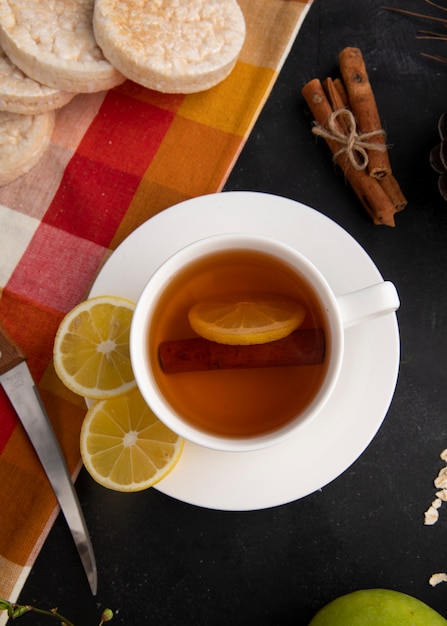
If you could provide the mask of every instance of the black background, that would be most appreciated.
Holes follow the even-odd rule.
[[[98,597],[92,597],[66,524],[59,515],[18,600],[42,607],[56,606],[78,626],[96,626],[102,609],[107,606],[117,612],[112,624],[213,624],[282,624],[307,625],[317,610],[336,596],[361,588],[381,587],[399,590],[420,598],[447,617],[447,584],[432,588],[427,581],[433,572],[447,571],[447,503],[436,526],[425,526],[423,514],[434,497],[433,479],[444,464],[438,456],[447,445],[447,307],[446,284],[447,254],[447,204],[438,193],[437,176],[429,166],[429,151],[438,141],[437,120],[447,108],[447,66],[420,56],[421,50],[447,55],[447,45],[416,39],[418,28],[442,30],[443,26],[384,11],[384,0],[315,0],[271,95],[224,189],[265,191],[301,201],[333,219],[356,238],[374,260],[383,276],[396,284],[400,295],[401,366],[397,389],[384,424],[366,451],[343,475],[323,489],[296,502],[266,510],[246,512],[225,512],[198,508],[172,499],[155,490],[129,495],[111,492],[97,486],[83,470],[76,484],[91,533],[99,570]],[[361,47],[391,147],[391,163],[410,204],[396,219],[396,228],[374,226],[334,165],[325,144],[311,134],[312,119],[300,93],[303,84],[314,77],[338,76],[338,54],[345,46]],[[390,5],[436,15],[443,15],[420,0],[389,0]],[[31,614],[20,619],[25,623],[44,624],[53,620]]]

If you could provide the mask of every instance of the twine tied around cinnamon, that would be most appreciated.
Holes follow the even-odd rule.
[[[332,112],[327,121],[327,129],[316,122],[312,130],[315,135],[320,136],[327,140],[331,140],[340,143],[342,147],[333,156],[333,160],[337,161],[338,157],[345,153],[354,169],[358,171],[366,169],[369,163],[368,150],[376,150],[382,152],[387,151],[387,146],[382,143],[377,143],[370,141],[373,137],[384,136],[386,132],[382,129],[360,134],[357,131],[356,122],[353,114],[349,109],[343,108]],[[343,116],[343,121],[339,122],[338,118]],[[342,132],[344,128],[347,132]]]

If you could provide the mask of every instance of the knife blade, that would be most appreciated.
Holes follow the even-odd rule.
[[[93,595],[97,594],[97,568],[93,548],[83,513],[66,462],[34,381],[28,367],[25,354],[9,336],[4,329],[0,327],[0,382],[25,429],[30,440],[33,445],[53,489],[72,535],[89,582],[90,588]]]

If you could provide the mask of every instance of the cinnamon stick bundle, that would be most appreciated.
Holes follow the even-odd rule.
[[[290,366],[315,365],[323,362],[325,353],[325,335],[322,328],[298,329],[285,338],[263,344],[249,345],[229,345],[221,344],[201,338],[192,338],[162,342],[159,347],[159,359],[163,371],[168,374],[225,369],[263,368],[267,367]]]
[[[347,84],[340,79],[327,78],[321,83],[317,78],[310,81],[302,88],[302,93],[314,117],[316,124],[312,132],[323,137],[332,152],[334,161],[340,166],[346,178],[374,223],[395,226],[394,214],[404,209],[408,203],[396,179],[392,173],[384,134],[382,130],[376,103],[360,50],[355,48],[347,48],[339,54],[341,72]]]
[[[357,196],[375,224],[395,225],[394,216],[395,208],[393,203],[376,179],[370,177],[366,171],[361,169],[355,169],[348,157],[346,152],[340,152],[340,144],[328,135],[325,139],[333,155],[337,155],[336,160]],[[334,111],[324,91],[321,81],[317,79],[313,79],[303,87],[302,94],[312,113],[315,120],[321,127],[326,128],[328,120]],[[343,134],[343,127],[337,122],[339,132]]]

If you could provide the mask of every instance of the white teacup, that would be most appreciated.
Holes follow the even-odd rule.
[[[270,238],[247,234],[234,234],[230,233],[201,239],[181,249],[165,261],[149,279],[137,303],[131,327],[130,346],[132,364],[137,384],[145,400],[160,420],[179,435],[196,444],[218,450],[234,452],[256,450],[276,444],[292,436],[319,413],[330,397],[337,383],[343,360],[345,328],[353,325],[366,323],[376,317],[393,313],[399,308],[399,299],[394,285],[386,281],[346,294],[336,295],[320,271],[298,251],[288,245]],[[318,311],[313,318],[320,321],[325,333],[326,347],[318,388],[305,406],[296,411],[284,408],[284,418],[264,429],[247,428],[247,432],[220,431],[208,422],[205,414],[200,424],[195,415],[186,416],[181,404],[176,406],[175,388],[178,384],[179,394],[187,398],[190,394],[195,413],[207,412],[206,403],[201,408],[201,399],[209,396],[219,410],[219,420],[225,419],[226,399],[229,401],[228,418],[230,423],[238,409],[238,398],[248,403],[237,419],[242,422],[246,412],[256,411],[255,403],[245,397],[244,389],[255,398],[261,397],[272,380],[272,406],[268,406],[268,395],[262,403],[270,413],[281,412],[280,406],[286,396],[281,386],[296,373],[298,377],[306,371],[293,368],[268,368],[260,374],[259,384],[251,373],[235,370],[227,374],[211,371],[189,378],[190,374],[163,374],[157,355],[157,341],[169,339],[181,339],[184,335],[192,337],[194,333],[188,328],[187,311],[198,300],[206,299],[212,289],[222,294],[227,288],[220,279],[220,268],[218,264],[226,255],[258,255],[265,260],[266,266],[260,268],[261,276],[269,280],[268,291],[272,291],[272,285],[276,280],[267,265],[272,259],[284,274],[284,284],[300,284],[304,281],[311,287]],[[206,269],[206,280],[194,282],[192,267]],[[239,280],[250,280],[250,269],[246,279],[243,260],[240,275],[236,271],[235,286]],[[191,279],[185,297],[176,304],[185,281]],[[156,335],[164,323],[167,330],[170,324],[172,336]],[[241,383],[242,387],[238,397],[231,398],[232,391]],[[309,376],[314,376],[315,366],[305,366]],[[256,413],[249,418],[256,424]],[[282,283],[282,274],[278,279],[278,285]],[[302,387],[304,383],[297,383],[296,388]],[[168,321],[163,321],[164,311]],[[208,413],[213,413],[208,403]]]

